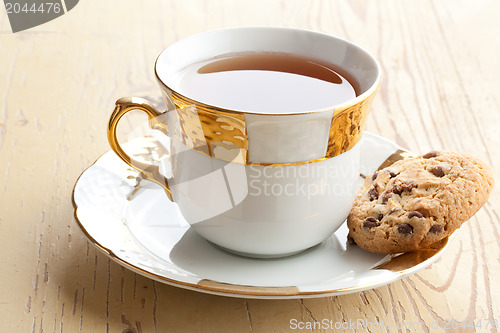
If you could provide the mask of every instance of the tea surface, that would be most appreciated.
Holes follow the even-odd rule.
[[[330,64],[321,63],[316,60],[289,54],[279,53],[245,53],[208,60],[191,65],[183,70],[178,92],[194,100],[227,109],[260,113],[298,113],[329,108],[355,98],[357,83],[349,77],[346,72]]]

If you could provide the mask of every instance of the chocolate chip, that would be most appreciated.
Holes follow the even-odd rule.
[[[407,235],[407,234],[411,234],[413,231],[413,227],[411,225],[404,223],[403,224],[399,224],[397,228],[399,233]]]
[[[405,192],[403,191],[412,192],[410,191],[414,188],[416,188],[419,186],[413,181],[403,181],[400,186],[402,191]]]
[[[372,175],[372,179],[373,181],[377,178],[378,174],[378,171],[376,172]]]
[[[378,221],[381,221],[383,219],[384,215],[383,214],[379,214],[377,218]]]
[[[394,186],[393,186],[391,190],[394,193],[399,195],[403,193],[404,192],[411,192],[412,189],[417,187],[418,186],[415,182],[411,181],[404,181]]]
[[[352,237],[351,237],[349,235],[347,239],[349,244],[353,245],[357,245],[355,241]]]
[[[429,232],[432,233],[437,234],[442,233],[444,229],[442,225],[436,224],[437,225],[433,225],[430,229]]]
[[[441,177],[445,176],[445,173],[442,167],[440,166],[436,166],[431,169],[431,173],[435,175],[437,177]]]
[[[385,171],[388,173],[389,173],[391,179],[392,178],[393,178],[397,176],[397,174],[390,170]]]
[[[423,214],[419,213],[421,212],[415,211],[413,211],[408,214],[408,218],[410,219],[414,217],[421,218],[423,218]]]
[[[394,194],[400,195],[402,193],[402,189],[399,187],[394,185],[391,189],[391,192],[396,193]]]
[[[423,155],[422,157],[426,159],[437,157],[438,153],[436,151],[433,151],[429,152]]]
[[[371,189],[368,192],[368,196],[370,201],[372,201],[378,199],[379,195],[379,194],[376,188],[375,187]]]
[[[392,196],[392,192],[391,191],[387,191],[389,192],[384,193],[382,197],[382,204],[386,204],[388,202],[389,198],[393,197]]]
[[[380,226],[379,225],[378,220],[372,217],[369,217],[364,221],[363,226],[364,227],[370,229],[374,227]]]

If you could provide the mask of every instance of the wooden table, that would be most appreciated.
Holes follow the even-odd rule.
[[[419,322],[427,332],[450,332],[444,328],[453,320],[483,325],[477,331],[494,333],[493,320],[500,326],[500,190],[495,190],[482,210],[458,231],[448,250],[436,263],[412,276],[376,289],[342,296],[299,300],[258,300],[229,298],[204,294],[162,284],[136,274],[110,260],[87,241],[74,219],[71,197],[73,187],[79,174],[109,148],[105,133],[106,122],[116,99],[123,96],[144,96],[160,104],[160,93],[154,78],[153,63],[160,51],[177,40],[200,31],[235,26],[279,26],[303,28],[325,32],[354,41],[375,54],[383,66],[383,83],[368,120],[367,130],[389,138],[407,149],[422,153],[434,149],[458,150],[474,154],[493,167],[496,177],[500,180],[500,102],[497,95],[500,85],[500,2],[493,0],[469,1],[334,1],[254,0],[250,1],[210,0],[163,1],[145,0],[97,1],[82,0],[72,11],[50,22],[24,32],[12,34],[4,9],[0,9],[0,219],[0,320],[2,332],[292,332],[291,319],[305,323],[326,320],[336,322],[359,319],[407,324],[406,329],[387,331],[416,331],[408,325]],[[346,331],[365,332],[365,326]],[[475,331],[468,326],[463,332]]]

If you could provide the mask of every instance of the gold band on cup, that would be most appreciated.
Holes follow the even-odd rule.
[[[337,156],[349,150],[357,144],[361,138],[370,108],[377,89],[373,90],[369,95],[354,104],[335,109],[333,115],[329,131],[328,144],[325,155],[319,158],[305,161],[286,163],[258,163],[249,161],[248,156],[249,138],[244,113],[215,107],[194,101],[168,88],[163,86],[175,104],[180,130],[178,137],[184,145],[196,151],[216,159],[247,165],[274,166],[282,166],[306,164],[319,161]],[[229,154],[230,158],[217,152],[217,147],[222,147],[226,151],[236,151],[234,154]],[[299,116],[304,114],[295,114]]]

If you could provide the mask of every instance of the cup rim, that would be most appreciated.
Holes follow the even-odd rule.
[[[236,114],[244,114],[270,116],[287,116],[313,114],[334,110],[342,110],[346,109],[350,106],[360,103],[376,92],[380,84],[382,75],[380,65],[376,58],[368,51],[359,45],[345,39],[321,32],[305,29],[278,27],[248,26],[250,27],[242,27],[219,29],[210,30],[185,37],[175,42],[160,52],[155,61],[154,68],[156,78],[158,82],[174,94],[202,108],[218,110],[222,112]],[[311,34],[320,35],[330,38],[336,39],[352,47],[361,51],[372,60],[377,71],[377,75],[374,81],[368,89],[361,94],[348,101],[325,108],[312,110],[301,112],[277,113],[261,112],[257,112],[246,110],[234,110],[205,103],[191,98],[178,92],[165,83],[161,78],[158,72],[158,62],[162,55],[179,42],[192,38],[198,38],[201,36],[224,31],[237,31],[240,30],[258,30],[262,31],[269,30],[277,31],[306,32]]]

